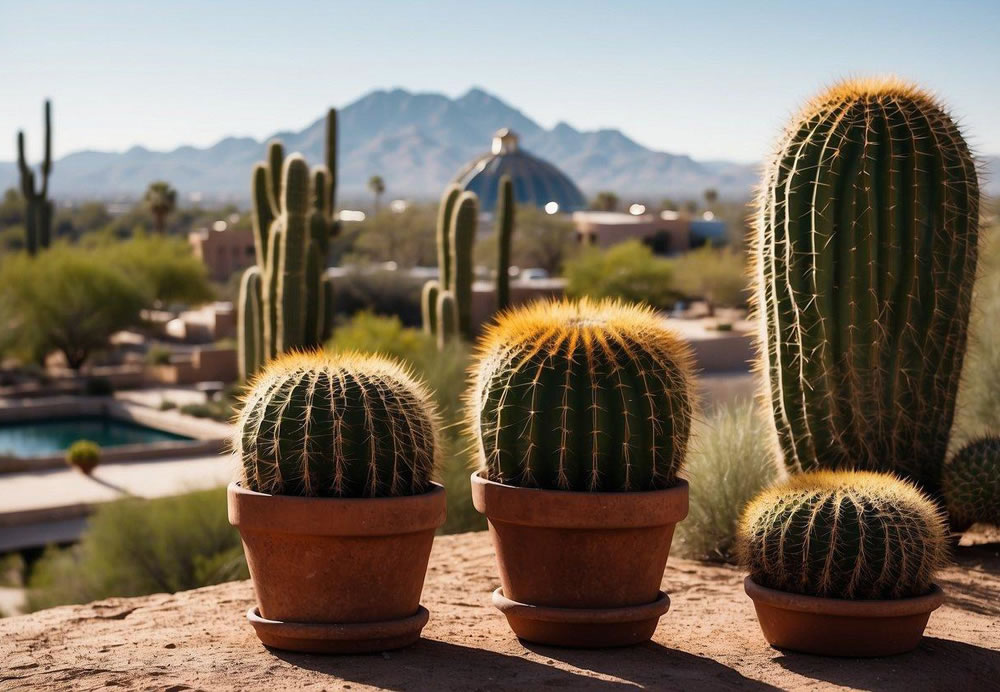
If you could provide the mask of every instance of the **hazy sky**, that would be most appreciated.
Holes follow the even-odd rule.
[[[210,145],[225,135],[265,136],[282,129],[298,129],[319,117],[328,105],[344,106],[372,89],[398,87],[458,96],[472,86],[482,86],[549,128],[561,120],[581,129],[616,127],[646,146],[697,157],[748,161],[760,158],[797,102],[825,84],[846,75],[894,72],[939,92],[960,118],[973,145],[980,153],[1000,153],[1000,0],[931,2],[919,0],[707,2],[547,0],[307,2],[302,0],[153,2],[0,0],[0,160],[14,159],[16,129],[27,126],[31,156],[40,153],[41,105],[46,95],[54,99],[56,155],[83,149],[122,150],[137,144],[156,149]]]

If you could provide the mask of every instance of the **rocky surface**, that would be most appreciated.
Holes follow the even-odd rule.
[[[955,564],[939,580],[949,596],[945,606],[933,614],[923,644],[911,654],[880,660],[832,659],[775,651],[764,643],[738,569],[671,558],[663,584],[673,601],[651,643],[626,650],[576,651],[522,644],[511,635],[501,615],[489,605],[489,594],[497,583],[492,551],[486,533],[437,538],[423,600],[432,613],[421,643],[405,650],[367,656],[323,657],[268,650],[261,645],[243,616],[254,600],[249,582],[236,582],[192,591],[56,608],[0,621],[0,689],[94,689],[102,687],[171,690],[301,689],[482,690],[558,688],[751,689],[831,689],[976,690],[995,689],[1000,679],[1000,535],[970,537],[979,544],[958,547]]]

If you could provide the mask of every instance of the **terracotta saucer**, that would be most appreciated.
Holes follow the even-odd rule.
[[[659,619],[670,608],[670,598],[661,590],[656,600],[646,605],[595,609],[536,606],[517,602],[506,598],[501,587],[492,593],[492,602],[505,616],[510,627],[519,638],[536,643],[556,646],[590,648],[612,647],[634,645],[648,640],[652,637]]]
[[[421,605],[415,614],[409,617],[389,621],[339,624],[287,622],[266,619],[260,616],[256,605],[247,611],[247,618],[261,641],[267,646],[278,649],[309,653],[331,654],[352,654],[377,652],[401,648],[416,642],[429,618],[429,611]]]

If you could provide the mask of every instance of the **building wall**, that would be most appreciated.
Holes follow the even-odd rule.
[[[225,281],[234,273],[241,271],[255,263],[255,251],[252,231],[227,229],[223,231],[205,230],[194,231],[189,234],[189,241],[195,254],[207,267],[210,278],[217,281]]]
[[[687,251],[690,247],[691,221],[683,217],[667,220],[651,215],[634,216],[629,214],[609,212],[576,212],[572,217],[580,243],[600,248],[607,248],[632,239],[650,243],[656,238],[663,247],[656,249],[663,254]]]

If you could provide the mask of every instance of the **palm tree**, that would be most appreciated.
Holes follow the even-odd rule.
[[[145,194],[144,200],[153,217],[155,230],[162,235],[165,231],[166,217],[175,209],[177,193],[166,181],[157,181],[150,184]]]
[[[385,184],[383,178],[378,175],[373,175],[368,182],[368,187],[374,196],[374,212],[377,217],[379,209],[381,196],[385,191]]]
[[[602,211],[611,212],[617,210],[620,201],[618,196],[612,191],[601,191],[595,196],[591,202],[591,208],[598,211]]]

